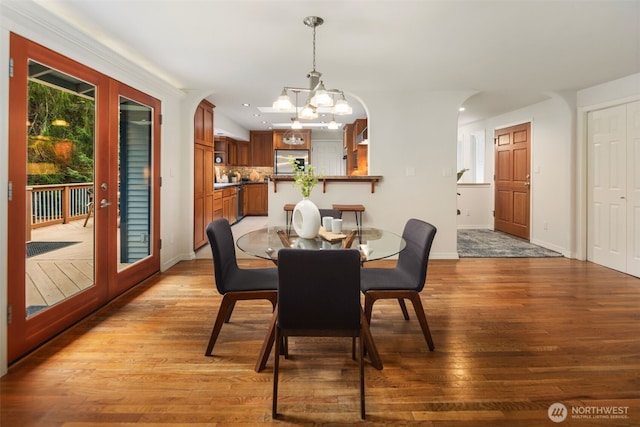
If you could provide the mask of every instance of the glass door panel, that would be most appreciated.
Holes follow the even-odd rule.
[[[153,136],[153,109],[130,99],[120,96],[119,101],[119,143],[118,208],[119,214],[118,237],[118,271],[128,268],[134,264],[152,255],[152,244],[154,240],[152,222],[152,158]]]
[[[26,249],[25,312],[28,319],[54,306],[95,285],[94,252],[95,237],[93,219],[95,122],[96,114],[95,96],[96,90],[94,85],[35,61],[28,60],[27,162],[25,168],[27,176],[26,197]]]

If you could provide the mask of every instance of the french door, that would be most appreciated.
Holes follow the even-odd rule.
[[[8,348],[9,362],[14,361],[132,286],[159,270],[159,123],[160,105],[159,101],[87,67],[17,35],[11,33],[10,50],[12,69],[9,86],[9,163],[10,198],[8,213],[8,299],[9,303]]]

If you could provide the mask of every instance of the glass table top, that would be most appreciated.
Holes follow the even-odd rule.
[[[361,228],[354,238],[351,248],[360,249],[363,261],[372,261],[386,258],[396,255],[405,248],[406,242],[402,237],[392,232],[375,228]],[[286,226],[275,226],[252,231],[243,235],[238,238],[236,244],[239,249],[250,255],[265,259],[276,261],[278,250],[285,247],[277,231],[286,232]],[[306,239],[298,237],[292,229],[288,235],[292,248],[323,250],[340,249],[342,245],[342,239],[331,243],[319,236],[314,239]],[[346,229],[343,234],[349,234]]]

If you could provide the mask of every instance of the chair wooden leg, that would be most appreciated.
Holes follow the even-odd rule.
[[[426,317],[419,293],[417,292],[411,295],[411,300],[414,307],[415,312],[419,322],[430,351],[434,351],[435,348],[433,340],[431,335]]]
[[[255,367],[255,371],[259,373],[263,370],[267,362],[272,348],[274,344],[275,338],[275,333],[277,318],[277,312],[274,310],[267,333],[263,342],[259,357],[257,363]],[[277,358],[278,354],[276,353],[275,357]]]
[[[205,356],[211,356],[212,351],[221,329],[223,324],[228,316],[229,309],[232,309],[235,303],[235,299],[229,294],[225,294],[220,305],[219,309],[205,354]]]
[[[372,306],[377,299],[397,299],[398,301],[408,299],[412,302],[414,309],[430,351],[434,351],[435,348],[433,340],[431,336],[423,306],[418,292],[414,291],[403,291],[385,290],[377,291],[373,290],[365,293],[365,315],[370,321],[371,317]]]
[[[398,302],[402,311],[405,321],[410,319],[409,316],[404,299],[402,298],[398,298]]]
[[[275,307],[277,299],[277,291],[273,290],[274,291],[257,291],[235,292],[231,292],[224,294],[219,309],[206,352],[205,351],[205,356],[210,356],[224,322],[227,323],[235,306],[235,303],[239,300],[254,300],[261,299],[270,301],[275,311]],[[265,356],[268,357],[268,352]]]
[[[383,370],[383,365],[380,357],[374,342],[365,313],[361,309],[361,327],[362,329],[361,334],[363,335],[364,341],[362,344],[365,355],[368,351],[371,362],[374,367],[379,370]]]
[[[232,302],[227,312],[224,323],[228,323],[230,320],[230,318],[235,307],[235,301],[232,301]]]
[[[275,419],[277,418],[277,404],[278,384],[279,366],[279,362],[280,342],[282,338],[279,333],[278,329],[276,326],[275,335],[275,344],[274,367],[273,387],[272,408],[272,418]]]
[[[370,325],[372,313],[372,308],[375,301],[375,300],[371,295],[370,293],[365,293],[365,306],[364,310],[367,321]]]

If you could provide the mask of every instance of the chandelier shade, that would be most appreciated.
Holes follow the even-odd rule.
[[[337,115],[345,115],[352,114],[352,109],[345,97],[343,91],[335,89],[327,90],[321,78],[322,74],[316,70],[316,28],[325,22],[321,17],[313,16],[308,16],[302,21],[305,25],[313,29],[313,70],[306,75],[309,80],[309,87],[305,88],[285,86],[280,95],[273,103],[273,109],[284,112],[296,111],[296,119],[311,120],[318,117],[318,108],[331,108],[331,113]],[[309,94],[307,100],[304,106],[298,110],[297,101],[297,94],[301,92]],[[296,101],[295,106],[291,101],[288,91],[293,91],[296,95]]]

